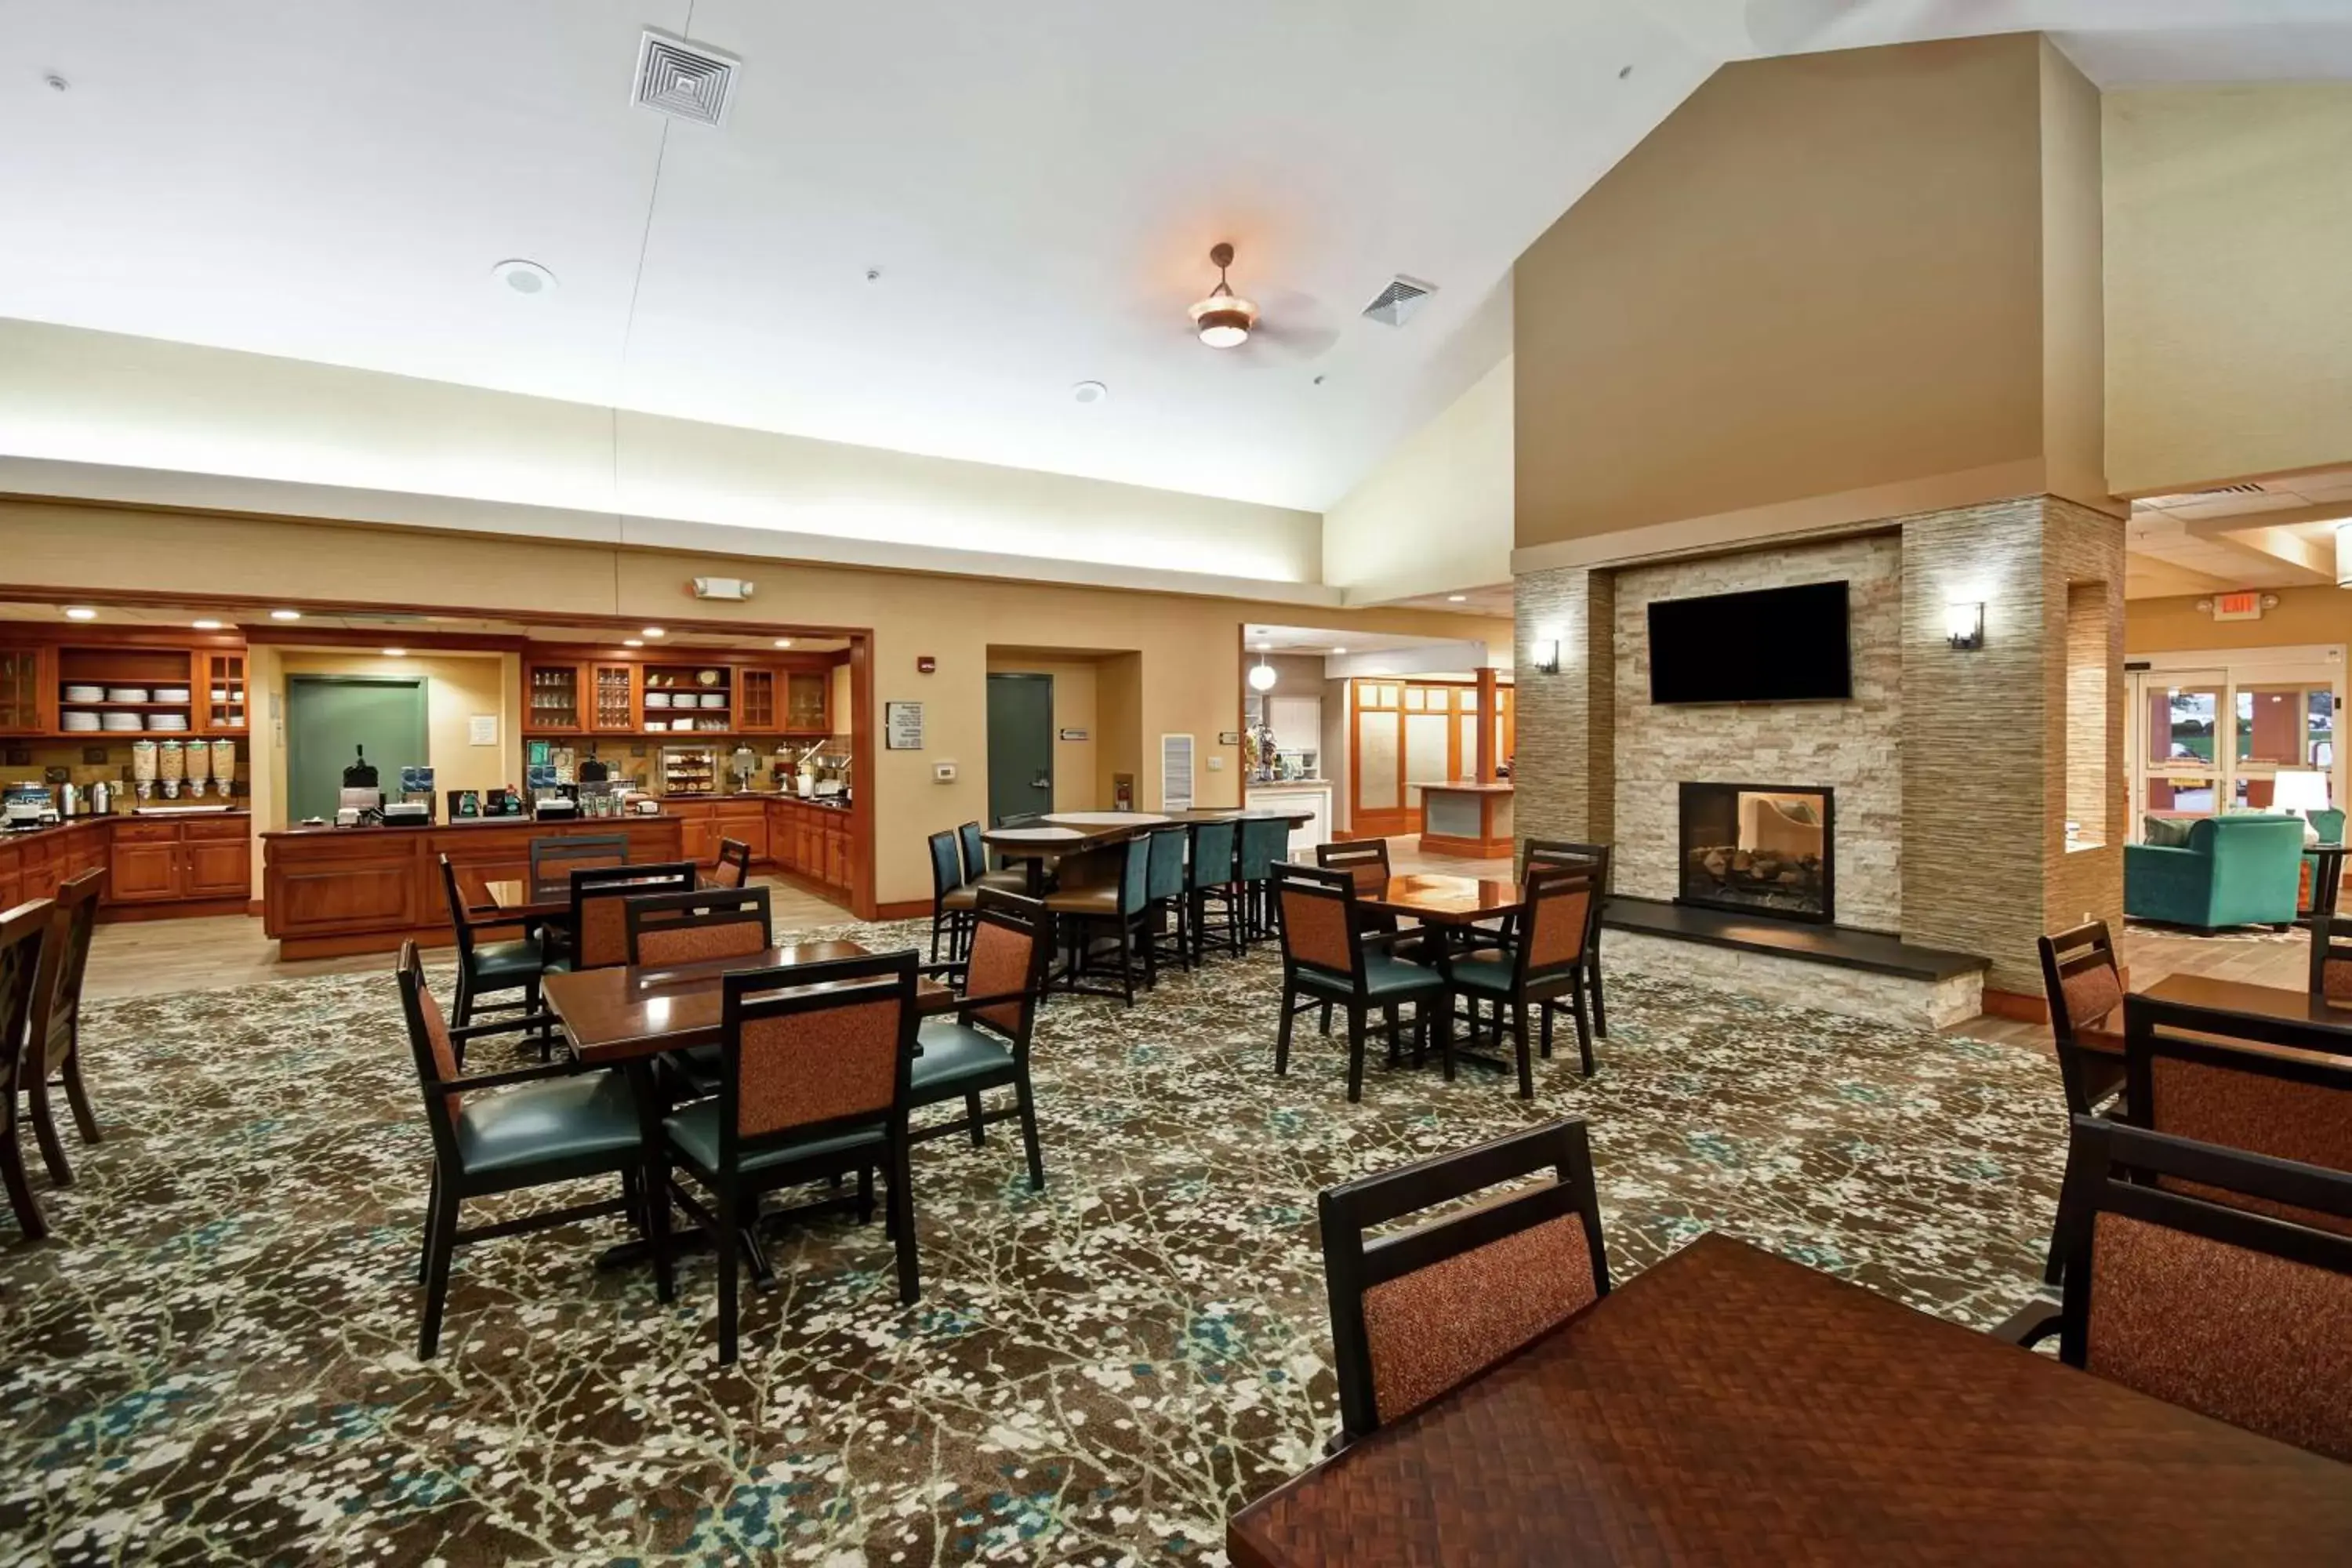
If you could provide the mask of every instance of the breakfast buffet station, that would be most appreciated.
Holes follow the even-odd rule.
[[[246,912],[251,883],[247,648],[235,634],[11,624],[0,629],[0,909],[52,895],[59,885],[92,868],[109,872],[100,918],[124,920]]]

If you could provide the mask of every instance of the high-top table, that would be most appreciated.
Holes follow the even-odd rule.
[[[1197,808],[1170,813],[1118,812],[1080,812],[1047,814],[1033,824],[989,828],[982,833],[982,844],[1006,860],[1027,862],[1032,893],[1041,888],[1045,864],[1051,861],[1062,864],[1064,885],[1093,886],[1108,879],[1099,874],[1100,868],[1085,866],[1084,859],[1159,827],[1199,822],[1277,820],[1294,827],[1314,819],[1312,811],[1301,810],[1232,808]]]
[[[2206,1418],[1725,1237],[1706,1235],[1460,1389],[1253,1502],[1231,1520],[1226,1548],[1235,1568],[1645,1563],[2307,1563],[2352,1562],[2352,1467]]]

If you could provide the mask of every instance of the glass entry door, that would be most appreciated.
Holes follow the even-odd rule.
[[[2132,805],[2129,837],[2136,842],[2145,839],[2147,819],[2193,818],[2231,810],[2305,809],[2322,790],[2328,806],[2342,802],[2345,784],[2335,731],[2344,692],[2340,650],[2284,647],[2150,659],[2150,668],[2132,671],[2128,734]]]

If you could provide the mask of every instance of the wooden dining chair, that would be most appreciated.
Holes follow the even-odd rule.
[[[583,971],[624,965],[629,961],[625,901],[632,898],[692,890],[697,887],[698,868],[692,862],[668,862],[574,869],[571,874],[568,957],[551,961],[550,967]]]
[[[50,928],[41,952],[22,1068],[31,1121],[52,1181],[62,1187],[74,1179],[48,1096],[53,1087],[63,1090],[83,1142],[100,1142],[100,1133],[81,1074],[79,1022],[84,976],[106,871],[95,868],[64,883],[54,897]]]
[[[1441,951],[1440,968],[1449,991],[1475,1002],[1486,1001],[1511,1017],[1519,1099],[1533,1098],[1530,1031],[1539,1034],[1541,1055],[1551,1056],[1551,1025],[1557,1005],[1567,1005],[1577,1033],[1582,1074],[1588,1079],[1595,1069],[1586,995],[1591,907],[1599,898],[1598,870],[1590,864],[1532,864],[1523,887],[1521,908],[1509,923],[1503,945],[1464,952]],[[1444,1072],[1449,1079],[1454,1075],[1450,1030],[1444,1041]]]
[[[437,858],[458,963],[452,1013],[459,1028],[472,1024],[478,998],[487,994],[520,990],[520,1000],[496,1005],[516,1007],[526,1013],[538,1013],[540,980],[548,958],[541,941],[531,937],[484,943],[477,941],[477,927],[509,922],[477,919],[476,909],[463,894],[458,874],[446,852]]]
[[[2314,915],[2307,922],[2310,934],[2308,987],[2310,994],[2336,1005],[2352,1006],[2352,918],[2328,913]]]
[[[1218,936],[1220,946],[1235,957],[1243,955],[1244,900],[1236,871],[1238,825],[1233,818],[1190,823],[1186,876],[1189,928],[1196,963],[1204,961],[1211,934]],[[1218,918],[1210,919],[1213,905]]]
[[[1027,870],[1020,866],[1002,866],[992,869],[989,867],[982,824],[974,820],[960,825],[956,831],[961,851],[962,879],[966,885],[975,884],[1017,894],[1025,894],[1028,885]]]
[[[713,871],[712,885],[722,888],[742,888],[751,884],[752,852],[748,842],[722,837]]]
[[[1318,1210],[1342,1419],[1335,1451],[1441,1397],[1607,1295],[1611,1286],[1585,1123],[1558,1121],[1467,1149],[1344,1183],[1318,1194]],[[1368,1233],[1403,1218],[1549,1170],[1550,1181],[1516,1188],[1413,1228],[1368,1240]]]
[[[724,887],[638,894],[624,900],[627,963],[633,966],[684,964],[756,955],[773,945],[771,892],[766,887]]]
[[[683,1108],[666,1120],[664,1158],[711,1194],[707,1206],[678,1183],[656,1184],[710,1230],[719,1250],[719,1364],[737,1360],[739,1278],[744,1259],[743,1236],[756,1224],[763,1192],[856,1173],[861,1217],[870,1213],[872,1172],[885,1169],[900,1303],[918,1300],[919,1285],[909,1166],[910,1072],[916,1037],[917,953],[908,952],[744,972],[725,976],[721,1025],[722,1081],[719,1096]],[[656,1279],[666,1290],[672,1277],[666,1223],[655,1227]],[[834,1210],[841,1205],[827,1200],[811,1207]]]
[[[2126,1072],[2131,1124],[2164,1134],[2352,1173],[2352,1058],[2157,1030],[2126,1044]],[[2311,1226],[2352,1233],[2352,1225],[2317,1213],[2282,1213],[2257,1204],[2249,1205]],[[2231,1202],[2228,1194],[2206,1193],[2214,1202]]]
[[[2119,1012],[2125,993],[2113,940],[2105,921],[2091,921],[2071,929],[2041,936],[2037,941],[2063,1088],[2070,1114],[2086,1115],[2124,1087],[2123,1040]]]
[[[958,995],[953,1018],[928,1018],[919,1024],[911,1074],[911,1104],[918,1109],[962,1098],[966,1114],[958,1120],[923,1126],[909,1132],[914,1143],[968,1131],[974,1147],[983,1145],[987,1125],[1019,1121],[1032,1191],[1042,1191],[1045,1183],[1029,1065],[1032,1037],[1050,958],[1049,918],[1042,901],[984,887],[981,889],[967,959],[935,968],[950,976]],[[1014,1106],[989,1110],[982,1096],[999,1087],[1014,1090]]]
[[[1159,827],[1147,834],[1146,902],[1141,937],[1147,988],[1156,988],[1160,961],[1168,958],[1188,973],[1195,966],[1189,923],[1191,901],[1187,886],[1187,859],[1191,831],[1187,824]]]
[[[976,903],[976,887],[966,882],[956,833],[944,830],[928,835],[927,845],[933,885],[929,950],[930,961],[940,963],[942,940],[946,943],[948,963],[960,959],[968,925]]]
[[[420,1275],[425,1287],[419,1332],[419,1359],[430,1359],[436,1351],[455,1249],[474,1242],[571,1224],[628,1208],[632,1193],[648,1191],[648,1162],[635,1104],[624,1074],[562,1062],[489,1074],[465,1076],[461,1058],[469,1040],[531,1026],[530,1018],[505,1018],[460,1028],[450,1027],[426,984],[417,946],[410,941],[400,949],[396,977],[434,1152]],[[623,1179],[623,1194],[613,1198],[501,1218],[468,1230],[458,1226],[461,1204],[469,1199],[615,1174]],[[646,1223],[656,1226],[667,1217],[660,1205],[646,1205]]]
[[[626,865],[631,843],[625,835],[564,835],[533,837],[529,843],[530,879],[534,884],[564,880],[572,870]]]
[[[1290,827],[1286,821],[1275,818],[1244,818],[1239,823],[1238,878],[1244,892],[1244,922],[1243,935],[1245,943],[1275,939],[1275,867],[1287,858]]]
[[[2141,1393],[2336,1459],[2352,1461],[2352,1174],[2155,1132],[2100,1117],[2074,1117],[2060,1215],[2068,1251],[2062,1307],[2013,1319],[2003,1335],[2027,1346],[2056,1331],[2063,1361]],[[2294,1222],[2294,1214],[2331,1221],[2326,1228]]]
[[[1360,922],[1354,879],[1349,873],[1280,862],[1274,865],[1271,883],[1284,965],[1276,1066],[1277,1076],[1286,1073],[1297,1014],[1330,1003],[1345,1013],[1348,1027],[1348,1100],[1360,1100],[1369,1016],[1375,1007],[1381,1011],[1391,1065],[1400,1058],[1402,1008],[1413,1006],[1416,1053],[1424,1041],[1433,1005],[1442,1002],[1446,993],[1442,972],[1398,958],[1386,950],[1403,933],[1365,933]]]
[[[1591,999],[1591,1033],[1605,1039],[1608,1034],[1601,947],[1607,903],[1612,884],[1612,846],[1564,840],[1531,838],[1527,841],[1521,869],[1522,882],[1528,870],[1537,867],[1572,867],[1588,864],[1594,868],[1596,895],[1591,903],[1590,927],[1586,942],[1586,964]]]
[[[43,899],[20,904],[0,915],[0,1173],[20,1230],[28,1241],[45,1238],[49,1230],[31,1188],[24,1164],[17,1123],[39,973],[53,921],[53,900]]]
[[[1138,834],[1113,848],[1117,878],[1106,885],[1057,889],[1044,900],[1058,931],[1066,934],[1068,961],[1063,973],[1066,989],[1073,993],[1117,997],[1131,1007],[1139,969],[1139,927],[1149,909],[1150,836]],[[1103,938],[1107,928],[1109,941],[1117,942],[1118,984],[1085,985],[1079,982],[1095,968],[1095,943]]]

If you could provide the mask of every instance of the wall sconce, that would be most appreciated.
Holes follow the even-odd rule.
[[[1947,605],[1947,633],[1948,646],[1955,650],[1969,651],[1981,649],[1984,644],[1984,605],[1980,603],[1954,603]]]
[[[1545,674],[1557,674],[1559,669],[1559,644],[1558,639],[1543,639],[1533,643],[1532,651],[1536,670]]]

